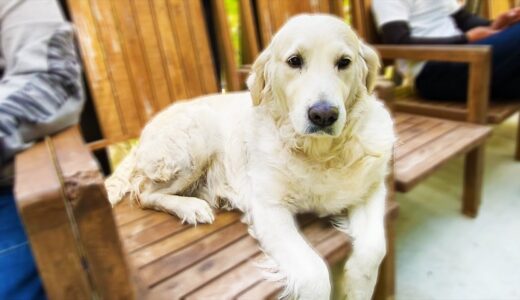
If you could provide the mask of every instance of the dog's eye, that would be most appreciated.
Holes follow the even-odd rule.
[[[303,64],[303,58],[299,55],[293,55],[287,59],[287,64],[292,68],[301,68]]]
[[[351,61],[351,60],[345,57],[341,57],[337,62],[336,65],[339,70],[343,70],[347,68],[350,65]]]

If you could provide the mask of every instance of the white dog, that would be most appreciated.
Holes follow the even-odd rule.
[[[385,180],[394,140],[393,125],[389,114],[372,93],[379,65],[376,53],[360,41],[349,27],[339,19],[324,15],[300,15],[289,20],[255,62],[248,83],[250,92],[208,96],[173,105],[156,116],[144,129],[139,144],[106,182],[109,198],[114,205],[128,193],[143,207],[169,212],[189,223],[213,221],[212,207],[228,206],[239,209],[244,213],[252,231],[264,250],[278,265],[279,271],[287,278],[287,291],[298,299],[330,299],[331,287],[327,266],[301,235],[294,220],[294,214],[306,212],[335,216],[340,229],[354,238],[353,251],[344,269],[347,299],[370,299],[375,285],[378,267],[385,253],[384,215],[386,190]]]

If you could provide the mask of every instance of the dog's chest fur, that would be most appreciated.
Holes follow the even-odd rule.
[[[322,215],[337,214],[354,204],[358,203],[364,200],[366,194],[369,192],[372,185],[380,180],[372,173],[369,177],[368,173],[362,172],[361,169],[378,163],[376,158],[363,158],[351,164],[338,165],[333,168],[321,163],[312,163],[307,161],[303,161],[297,157],[288,157],[284,168],[286,173],[284,177],[287,179],[287,190],[285,195],[282,200],[296,212],[314,212]]]
[[[320,162],[313,162],[303,155],[298,154],[286,148],[280,143],[275,143],[271,137],[264,136],[259,132],[253,149],[242,148],[243,151],[254,157],[240,161],[239,157],[243,158],[249,156],[245,154],[237,155],[237,143],[229,142],[234,153],[226,152],[227,159],[222,162],[221,167],[226,163],[226,178],[225,182],[218,180],[220,184],[230,187],[232,191],[228,196],[215,195],[219,198],[228,198],[237,208],[244,209],[242,201],[233,201],[234,198],[242,198],[238,195],[243,187],[244,182],[250,181],[252,186],[267,181],[262,177],[267,175],[272,183],[282,190],[280,194],[272,194],[272,198],[276,198],[295,213],[312,212],[321,215],[339,214],[349,207],[364,200],[374,184],[382,181],[385,168],[384,159],[380,157],[373,157],[362,154],[358,155],[353,154],[352,160],[326,163]],[[270,187],[265,186],[266,193],[271,194]],[[257,201],[257,199],[246,199],[246,201]],[[260,169],[266,172],[256,172]]]

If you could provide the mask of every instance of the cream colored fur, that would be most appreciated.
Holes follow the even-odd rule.
[[[331,290],[328,268],[322,258],[308,245],[295,224],[294,214],[308,212],[336,217],[337,228],[354,238],[353,252],[345,267],[345,291],[348,299],[370,299],[374,288],[378,267],[385,253],[384,223],[385,191],[384,181],[394,142],[393,124],[388,112],[372,93],[380,61],[374,51],[362,43],[345,23],[333,17],[322,15],[300,15],[287,22],[256,61],[248,82],[250,92],[213,95],[175,104],[160,113],[143,130],[139,144],[106,182],[109,198],[113,206],[128,195],[143,207],[166,211],[190,223],[213,222],[212,208],[237,208],[243,211],[252,233],[286,280],[286,295],[300,299],[329,299]],[[339,116],[329,132],[309,133],[308,107],[319,101],[325,101],[339,108]],[[287,58],[299,53],[305,62],[300,70],[288,66]],[[340,57],[347,57],[352,61],[348,68],[340,71],[335,64]]]

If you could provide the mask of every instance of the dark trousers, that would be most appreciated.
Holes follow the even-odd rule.
[[[36,268],[28,241],[19,217],[17,211],[11,187],[5,188],[0,187],[0,299],[11,300],[21,300],[46,299],[46,297]]]
[[[491,98],[496,100],[503,99],[520,99],[520,22],[506,29],[499,33],[480,41],[473,43],[476,45],[488,45],[492,46],[492,59]],[[456,100],[465,101],[467,97],[468,75],[468,65],[463,63],[435,62],[427,62],[415,81],[417,92],[424,98],[434,100]]]

